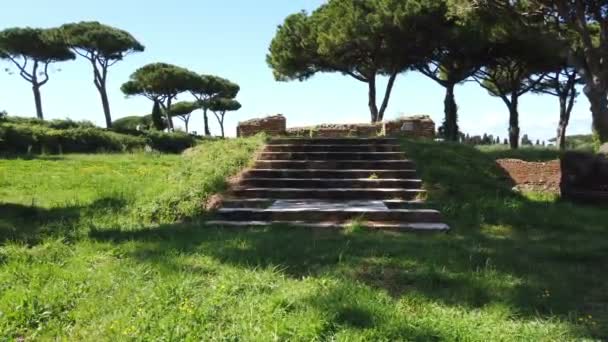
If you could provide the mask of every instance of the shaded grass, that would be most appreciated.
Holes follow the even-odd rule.
[[[404,148],[416,160],[434,206],[442,210],[453,230],[450,234],[406,234],[366,231],[356,227],[343,231],[273,227],[246,230],[214,229],[197,220],[179,224],[121,226],[97,222],[76,240],[68,243],[59,234],[29,248],[17,243],[5,244],[0,250],[0,330],[9,338],[53,339],[57,336],[72,340],[149,339],[184,340],[395,340],[438,341],[442,340],[495,341],[602,339],[608,337],[606,272],[608,242],[604,239],[608,217],[606,208],[583,207],[539,196],[527,197],[511,192],[492,156],[466,146],[404,140]]]

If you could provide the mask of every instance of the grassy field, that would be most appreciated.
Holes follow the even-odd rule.
[[[195,212],[194,200],[222,188],[222,174],[235,172],[249,157],[260,141],[239,142],[231,141],[204,145],[188,156],[120,155],[74,156],[26,160],[0,159],[0,307],[0,330],[6,339],[131,340],[288,340],[543,341],[596,340],[608,338],[608,269],[607,208],[574,205],[541,196],[515,194],[493,161],[496,155],[465,146],[405,141],[402,146],[417,160],[433,206],[441,209],[454,230],[448,234],[405,234],[348,229],[342,232],[279,227],[239,230],[209,228],[197,217],[182,223],[169,223]],[[22,210],[29,215],[14,214]]]

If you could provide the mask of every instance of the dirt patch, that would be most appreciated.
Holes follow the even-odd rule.
[[[560,189],[561,174],[560,161],[556,160],[545,162],[528,162],[517,159],[498,159],[496,163],[506,172],[513,182],[517,190],[524,191],[530,191],[558,193]]]

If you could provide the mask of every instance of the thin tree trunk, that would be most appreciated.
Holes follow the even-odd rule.
[[[170,116],[171,111],[171,107],[172,99],[170,96],[167,100],[167,106],[165,115],[167,120],[169,131],[173,131],[174,129],[174,127],[171,115]]]
[[[509,107],[510,118],[509,119],[509,133],[510,147],[513,149],[519,149],[519,142],[520,130],[519,126],[518,103],[518,96],[513,95],[510,102]]]
[[[38,119],[43,120],[44,118],[43,116],[42,103],[40,91],[40,84],[37,77],[38,73],[38,61],[35,61],[33,67],[31,77],[32,89],[34,96],[36,110],[36,114]]]
[[[32,87],[33,92],[34,96],[36,110],[36,114],[38,119],[42,120],[44,119],[43,115],[42,104],[40,89],[40,86],[36,83],[34,83]]]
[[[112,126],[111,112],[110,109],[106,86],[107,72],[107,66],[103,64],[99,67],[95,59],[91,59],[90,61],[93,67],[94,73],[94,83],[99,93],[101,99],[102,105],[103,110],[107,128],[111,128]]]
[[[204,126],[205,136],[209,136],[211,135],[209,127],[208,119],[207,108],[205,108],[203,109],[204,117]]]
[[[557,131],[557,145],[559,146],[560,150],[565,150],[566,148],[566,135],[567,123],[560,121]]]
[[[599,138],[601,143],[608,142],[608,105],[607,90],[600,86],[592,85],[588,83],[584,88],[584,92],[588,99],[591,105],[590,111],[591,109],[593,120],[593,131]]]
[[[184,122],[185,128],[186,133],[189,133],[189,122],[190,116],[188,116],[184,118]]]
[[[377,121],[383,121],[385,111],[387,109],[391,94],[397,75],[397,73],[393,73],[390,77],[387,86],[382,104],[377,118]]]
[[[100,94],[103,109],[107,128],[111,128],[112,126],[112,122],[109,104],[109,102],[106,89],[105,88],[105,84],[98,89]]]
[[[446,139],[450,141],[458,141],[458,131],[459,131],[457,123],[457,105],[455,101],[454,90],[455,84],[451,83],[447,83],[445,87],[446,87],[446,94],[444,102],[445,122],[445,131]]]
[[[560,105],[560,118],[557,130],[557,146],[562,150],[566,150],[566,130],[568,125],[569,119],[569,114],[567,102],[567,93],[566,96],[561,95],[559,99]]]
[[[223,114],[220,121],[219,119],[219,122],[221,130],[221,134],[222,138],[225,138],[224,125],[224,116]]]
[[[369,79],[368,86],[369,89],[368,94],[369,99],[368,100],[368,105],[370,110],[371,118],[371,122],[374,123],[378,121],[378,110],[376,102],[376,79],[375,75]]]

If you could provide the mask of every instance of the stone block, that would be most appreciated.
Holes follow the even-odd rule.
[[[285,135],[286,131],[286,120],[284,116],[280,114],[276,115],[263,118],[252,119],[247,121],[239,122],[237,129],[237,137],[246,137],[255,135],[259,133],[263,132],[271,136]]]

